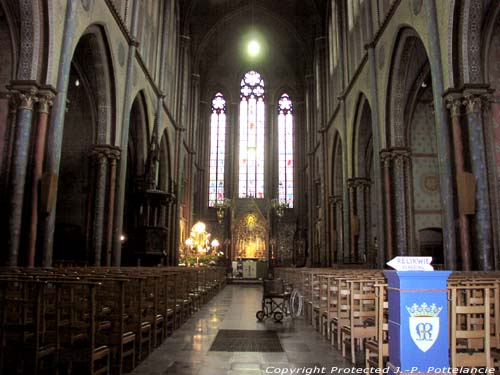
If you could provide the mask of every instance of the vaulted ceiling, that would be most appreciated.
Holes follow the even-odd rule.
[[[312,60],[315,38],[324,34],[323,25],[325,20],[326,0],[181,0],[181,29],[183,34],[190,36],[190,44],[193,72],[200,75],[202,87],[210,86],[214,81],[220,82],[226,79],[231,81],[238,80],[247,69],[258,69],[266,77],[274,77],[295,85],[302,81],[305,76],[311,73]],[[262,52],[260,58],[250,59],[244,50],[250,35],[257,35],[262,45]]]

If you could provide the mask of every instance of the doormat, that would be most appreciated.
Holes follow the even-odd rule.
[[[252,330],[220,330],[217,335],[209,351],[240,352],[283,352],[283,349],[276,331]]]

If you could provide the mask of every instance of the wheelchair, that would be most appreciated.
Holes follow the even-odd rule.
[[[291,293],[286,290],[283,280],[279,279],[274,280],[263,280],[263,294],[261,310],[257,311],[256,315],[257,321],[262,321],[272,316],[276,322],[280,322],[285,316],[291,316],[290,307],[290,301]]]

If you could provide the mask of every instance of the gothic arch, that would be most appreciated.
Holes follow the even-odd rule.
[[[484,28],[484,38],[482,42],[483,69],[485,77],[484,82],[488,84],[492,92],[493,97],[490,103],[489,108],[485,113],[485,125],[484,129],[485,133],[488,169],[489,185],[491,192],[492,207],[493,225],[497,226],[500,219],[500,111],[500,8],[500,4],[497,0],[496,8],[491,10],[489,18],[486,20]],[[500,238],[496,231],[493,231],[496,244],[495,259],[498,267],[500,260],[498,249]]]
[[[100,263],[102,247],[102,235],[104,215],[104,202],[106,181],[105,172],[99,167],[105,158],[102,146],[110,143],[110,134],[115,116],[114,111],[115,107],[112,78],[109,55],[102,30],[97,24],[89,27],[77,42],[72,59],[68,83],[68,103],[64,124],[58,186],[58,195],[56,213],[56,222],[54,238],[54,258],[56,262],[67,261],[90,264],[96,262]]]
[[[359,261],[375,264],[376,261],[374,251],[374,236],[377,232],[376,228],[377,222],[376,218],[371,216],[377,211],[372,209],[376,198],[374,197],[375,190],[373,187],[374,180],[372,130],[371,109],[367,99],[364,95],[360,95],[356,112],[353,139],[353,153],[352,157],[353,167],[353,176],[351,189],[354,195],[352,211],[355,215],[358,225],[358,229],[351,234],[356,236],[353,240],[354,250]]]
[[[387,109],[386,114],[388,127],[387,132],[387,144],[393,147],[404,147],[406,142],[405,137],[405,110],[412,86],[422,72],[422,68],[428,63],[427,53],[421,40],[415,31],[409,28],[403,28],[398,35],[394,49],[391,65],[391,69],[388,82],[388,91]]]
[[[142,215],[141,208],[142,202],[139,195],[147,189],[146,172],[146,163],[149,140],[150,139],[148,121],[148,109],[146,103],[145,93],[141,90],[136,96],[133,102],[130,112],[130,125],[129,130],[127,160],[125,166],[126,170],[125,191],[125,200],[123,226],[123,233],[125,234],[126,240],[123,245],[122,264],[127,265],[131,265],[136,264],[136,258],[134,252],[137,245],[139,236],[138,229],[142,224],[141,219]]]
[[[144,177],[146,172],[146,162],[148,146],[150,137],[149,134],[149,129],[148,112],[145,95],[143,91],[140,91],[136,96],[133,102],[130,112],[130,121],[129,136],[127,168],[127,174],[134,175],[137,177]]]
[[[330,224],[331,228],[330,229],[331,237],[330,258],[333,264],[343,263],[345,257],[344,250],[344,233],[343,210],[343,199],[344,195],[343,184],[343,159],[342,142],[339,131],[334,135],[332,162],[333,170],[331,174],[332,178],[332,195],[330,205],[330,213],[331,217]]]
[[[387,154],[390,166],[391,182],[390,190],[394,192],[391,201],[396,255],[420,254],[423,250],[419,236],[431,225],[433,229],[442,227],[442,210],[436,129],[433,112],[432,69],[423,43],[414,30],[405,27],[398,35],[392,61],[387,104],[388,142],[389,148]],[[444,262],[442,244],[439,250],[434,246],[436,263]]]
[[[73,61],[79,64],[86,77],[90,88],[94,94],[94,101],[96,109],[97,119],[97,126],[96,143],[113,143],[116,132],[114,125],[116,116],[115,110],[116,104],[114,86],[114,77],[111,57],[108,40],[102,26],[94,24],[88,27],[82,35],[74,52]]]
[[[371,157],[369,157],[369,148],[371,145],[372,132],[371,109],[367,99],[364,95],[361,95],[358,101],[358,104],[356,108],[356,115],[354,123],[353,144],[352,164],[353,176],[361,178],[370,178],[369,174],[370,168],[367,163]]]

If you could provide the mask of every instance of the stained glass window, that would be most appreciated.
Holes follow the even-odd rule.
[[[226,122],[226,101],[221,93],[217,93],[212,101],[210,132],[210,152],[209,175],[209,206],[211,207],[224,200],[224,172],[225,150]]]
[[[240,105],[239,174],[239,197],[242,198],[252,197],[260,199],[264,198],[264,164],[265,128],[264,82],[260,74],[254,71],[249,71],[243,78],[241,82]]]
[[[288,203],[288,207],[293,207],[294,191],[294,170],[293,123],[293,105],[291,100],[285,92],[280,98],[278,104],[278,196],[280,202],[286,201]]]

